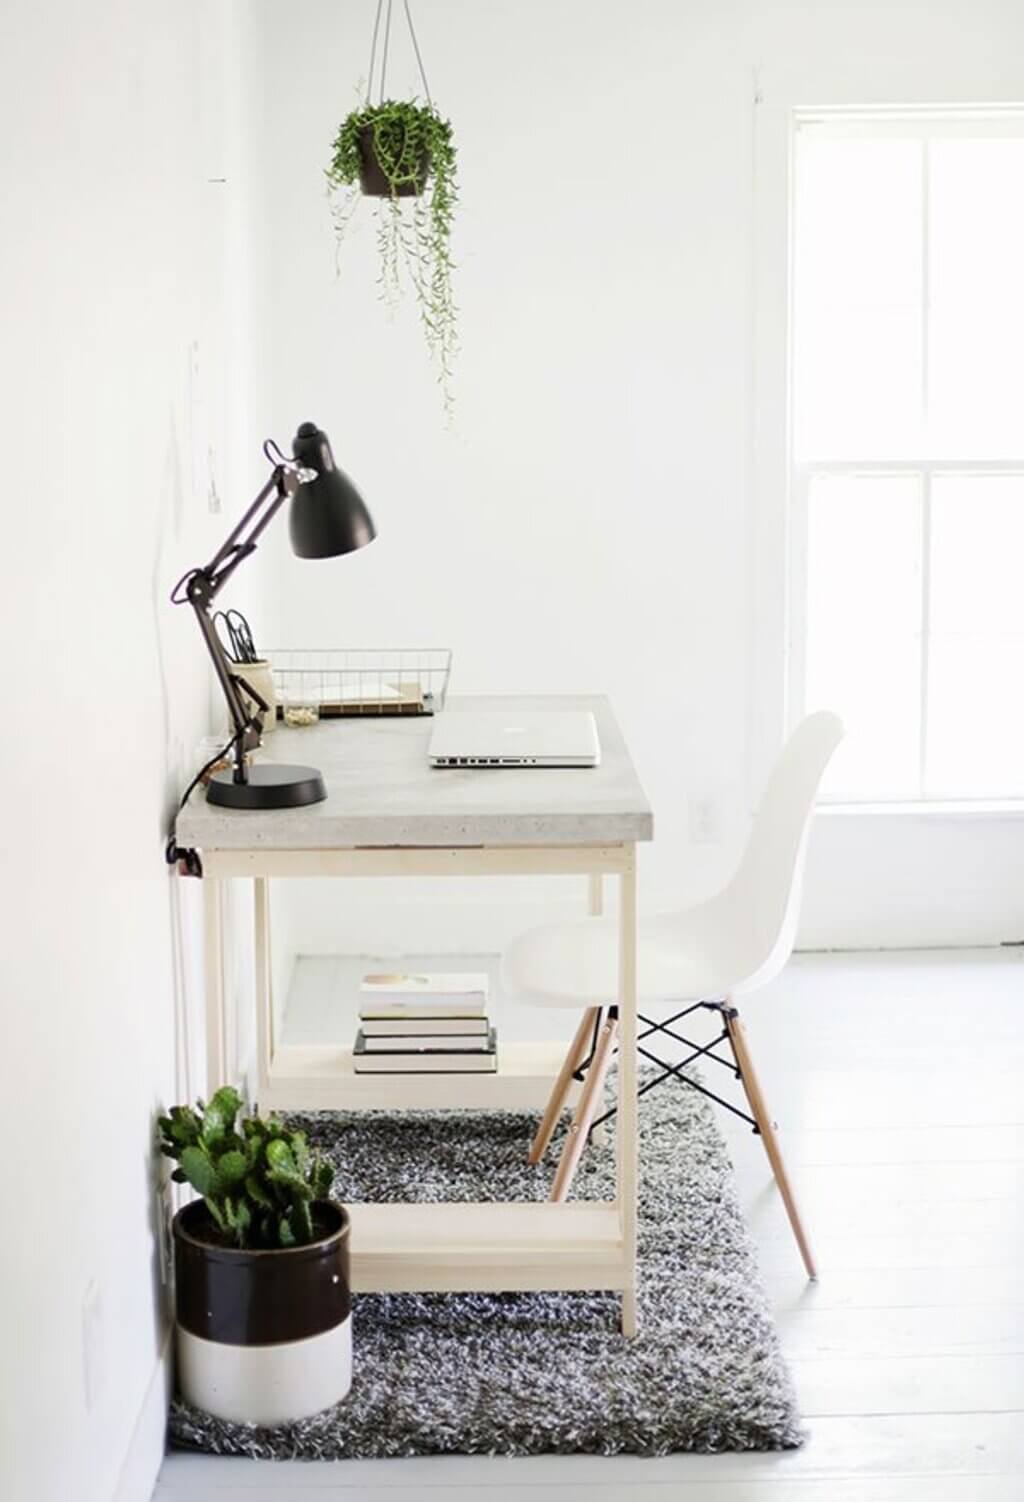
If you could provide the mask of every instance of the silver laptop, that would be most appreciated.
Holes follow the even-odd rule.
[[[446,711],[436,718],[429,747],[429,759],[432,766],[448,768],[455,767],[596,767],[600,760],[600,747],[594,715],[587,711],[510,713]]]

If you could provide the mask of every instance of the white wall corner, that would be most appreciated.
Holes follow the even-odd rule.
[[[122,1466],[112,1502],[151,1502],[165,1450],[167,1416],[173,1385],[173,1325],[164,1335]]]

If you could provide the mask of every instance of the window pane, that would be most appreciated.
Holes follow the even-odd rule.
[[[922,443],[922,215],[923,143],[916,139],[837,139],[804,131],[797,135],[794,242],[794,440],[797,459],[883,459],[917,456]]]
[[[818,476],[811,479],[808,501],[806,708],[832,708],[844,718],[848,732],[823,787],[828,800],[913,798],[918,794],[920,732],[922,511],[918,476]]]
[[[1024,476],[950,476],[933,480],[931,510],[931,561],[926,794],[933,797],[998,797],[1024,794],[1024,595],[1020,577],[1024,546]]]
[[[929,147],[930,309],[929,356],[929,440],[934,456],[1010,458],[1021,453],[1021,415],[1024,404],[1024,193],[1024,140],[983,138],[935,139]]]

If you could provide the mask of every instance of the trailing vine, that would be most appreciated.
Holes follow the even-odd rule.
[[[429,351],[436,362],[446,414],[452,411],[452,366],[457,346],[450,243],[456,200],[456,154],[450,122],[443,119],[431,102],[384,100],[377,104],[366,104],[345,117],[335,139],[327,175],[339,245],[361,197],[360,185],[367,168],[366,153],[371,152],[387,186],[376,202],[378,248],[381,262],[380,290],[384,301],[392,307],[401,295],[403,269],[412,282]]]

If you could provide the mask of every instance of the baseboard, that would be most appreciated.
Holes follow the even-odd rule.
[[[167,1418],[172,1389],[173,1373],[172,1328],[165,1333],[157,1360],[137,1419],[112,1502],[151,1502],[165,1450]]]

